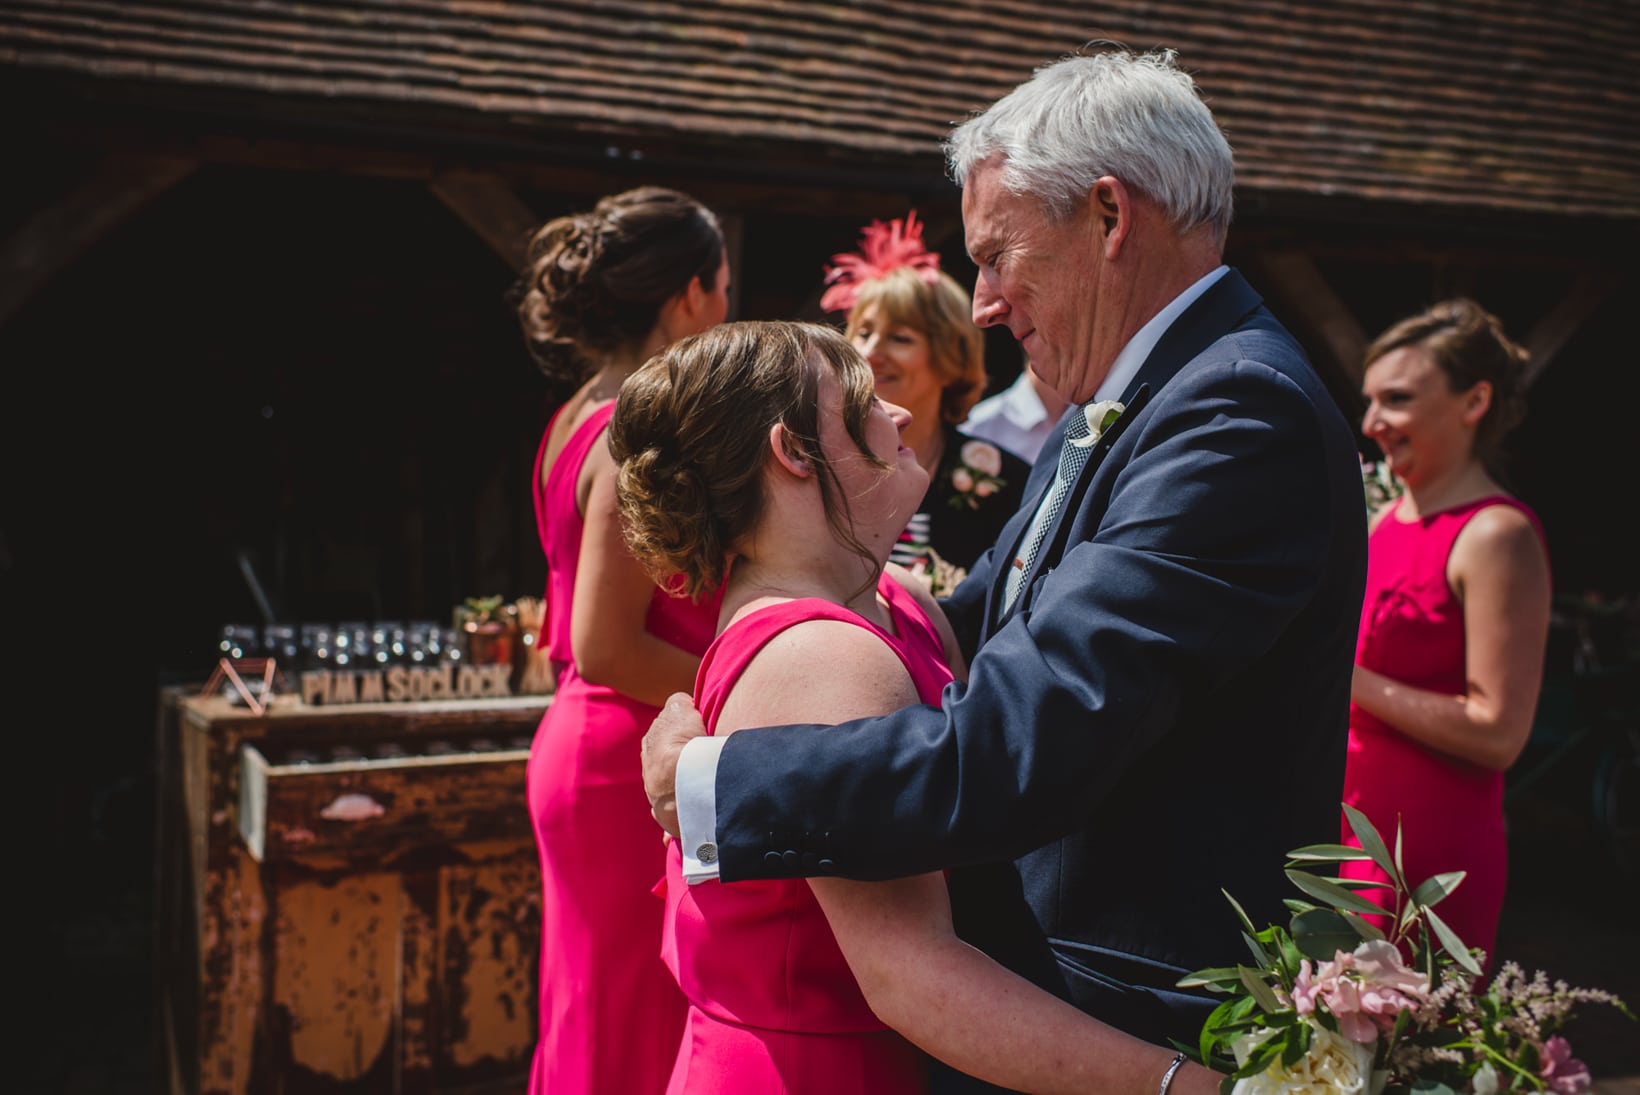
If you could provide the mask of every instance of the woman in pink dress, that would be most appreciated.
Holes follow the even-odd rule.
[[[540,857],[543,896],[538,1038],[529,1090],[552,1095],[646,1094],[663,1091],[681,1033],[686,1002],[659,957],[663,904],[651,892],[664,871],[664,853],[642,789],[638,742],[666,694],[691,685],[700,657],[716,630],[716,600],[697,603],[666,596],[623,547],[606,434],[620,384],[644,361],[676,339],[722,322],[726,314],[729,272],[717,219],[697,202],[673,190],[642,188],[602,199],[590,213],[558,218],[535,233],[517,295],[520,319],[533,355],[549,377],[580,384],[551,419],[537,457],[533,499],[549,574],[542,641],[556,677],[556,693],[532,743],[526,790]]]
[[[1369,348],[1363,388],[1367,403],[1362,432],[1378,444],[1405,493],[1377,514],[1370,530],[1367,584],[1358,638],[1344,795],[1393,846],[1398,823],[1404,836],[1404,871],[1410,888],[1441,872],[1466,871],[1462,884],[1433,911],[1467,944],[1491,955],[1506,884],[1506,837],[1502,803],[1504,771],[1517,759],[1529,737],[1541,683],[1552,585],[1543,532],[1533,512],[1503,489],[1493,471],[1502,437],[1522,416],[1519,380],[1526,353],[1506,338],[1497,320],[1470,300],[1444,302],[1389,329]],[[1359,863],[1347,875],[1388,882],[1372,863]],[[1343,837],[1355,843],[1346,820]]]
[[[734,323],[683,341],[641,369],[625,384],[610,432],[630,546],[657,573],[679,573],[691,593],[723,589],[723,629],[702,662],[694,696],[712,734],[791,722],[833,723],[931,701],[963,670],[954,638],[928,590],[900,568],[884,574],[890,550],[927,487],[928,474],[904,439],[909,413],[873,396],[872,369],[838,332],[804,323]],[[1210,1095],[1220,1076],[1105,1025],[1004,969],[954,935],[943,874],[873,884],[830,878],[690,886],[675,841],[668,851],[664,955],[691,1005],[668,1091],[674,1095],[915,1095],[926,1088],[923,1050],[979,1078],[1030,1092],[1120,1092]]]

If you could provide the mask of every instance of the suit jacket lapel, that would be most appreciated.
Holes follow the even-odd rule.
[[[986,621],[996,620],[995,628],[986,628],[981,641],[1002,624],[1022,604],[1031,583],[1064,553],[1074,512],[1105,455],[1131,422],[1137,418],[1154,391],[1164,386],[1189,362],[1263,304],[1262,299],[1235,269],[1230,269],[1172,323],[1140,368],[1121,399],[1125,411],[1095,445],[1029,574],[1024,576],[1019,597],[999,619],[992,614],[1002,603],[1007,575],[1029,521],[1012,540],[1008,567],[996,567],[986,605]],[[1039,461],[1051,451],[1055,464],[1064,441],[1065,424],[1062,420],[1039,457]]]
[[[1020,601],[1024,596],[1024,590],[1062,555],[1073,519],[1073,514],[1098,468],[1112,447],[1131,422],[1138,418],[1150,398],[1152,390],[1148,384],[1137,382],[1137,388],[1127,393],[1123,412],[1099,438],[1072,487],[1068,497],[1034,562],[1030,573],[1026,574],[1022,583]]]

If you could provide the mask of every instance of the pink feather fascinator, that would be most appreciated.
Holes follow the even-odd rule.
[[[923,242],[923,226],[912,209],[904,219],[897,218],[885,223],[876,219],[861,232],[861,245],[859,253],[840,253],[832,256],[831,264],[825,267],[825,284],[829,286],[821,297],[820,306],[825,311],[846,311],[852,308],[863,285],[902,267],[911,267],[923,281],[931,285],[937,281],[939,270],[939,255],[927,250]]]

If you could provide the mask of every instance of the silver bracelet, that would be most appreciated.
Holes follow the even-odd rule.
[[[1187,1059],[1186,1055],[1180,1051],[1174,1058],[1164,1073],[1158,1089],[1157,1095],[1167,1095],[1174,1076]]]

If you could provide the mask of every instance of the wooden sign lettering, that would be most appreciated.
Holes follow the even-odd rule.
[[[303,703],[314,705],[340,705],[377,702],[412,702],[432,700],[505,697],[513,695],[510,684],[511,667],[507,665],[464,666],[458,667],[446,666],[435,667],[394,667],[384,670],[313,670],[302,672],[300,692]]]

